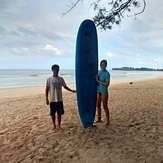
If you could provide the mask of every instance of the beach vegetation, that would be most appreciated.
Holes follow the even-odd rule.
[[[94,0],[90,5],[93,9],[95,12],[95,16],[92,18],[96,26],[100,28],[102,30],[112,29],[113,25],[120,25],[122,20],[124,17],[125,16],[130,17],[134,17],[136,20],[137,15],[141,14],[145,11],[146,5],[146,0],[107,0],[107,3],[103,4],[105,3],[101,0]],[[85,0],[77,0],[69,5],[68,4],[69,9],[64,14],[63,12],[63,16],[69,12],[75,7],[76,7],[79,2],[83,2]]]
[[[122,67],[120,68],[112,68],[112,70],[117,70],[130,71],[163,71],[163,69],[156,69],[144,67],[139,68],[129,67]]]

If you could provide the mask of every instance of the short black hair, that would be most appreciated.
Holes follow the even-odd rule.
[[[105,63],[107,67],[107,61],[106,60],[102,60],[100,64]]]
[[[59,65],[55,64],[53,66],[52,64],[51,70],[58,69],[59,71]]]

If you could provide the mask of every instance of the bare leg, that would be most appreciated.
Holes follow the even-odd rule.
[[[108,107],[108,94],[102,94],[101,96],[104,110],[105,110],[106,117],[107,119],[106,125],[107,127],[110,123],[110,115]]]
[[[63,129],[61,127],[61,116],[62,115],[58,114],[58,125],[59,129]]]
[[[54,128],[52,129],[56,129],[55,119],[55,115],[50,116],[52,117],[52,120]]]
[[[95,122],[98,122],[96,123],[101,122],[101,95],[100,97],[99,93],[97,93],[97,103],[96,104],[97,108],[97,112],[98,120]]]

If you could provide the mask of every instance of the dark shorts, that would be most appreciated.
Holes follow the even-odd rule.
[[[54,116],[56,112],[58,112],[56,113],[60,115],[64,114],[64,112],[63,101],[59,101],[61,102],[50,102],[50,113],[51,117],[53,114]]]

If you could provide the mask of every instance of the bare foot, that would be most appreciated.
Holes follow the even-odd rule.
[[[108,124],[108,122],[103,126],[108,127],[110,125],[110,121]]]
[[[94,123],[102,123],[102,120],[98,120]]]
[[[87,128],[97,128],[97,126],[93,124],[94,125],[92,125]]]
[[[59,130],[63,131],[63,128],[59,126],[58,129]]]
[[[97,128],[97,126],[95,125],[90,126],[93,128]]]
[[[56,129],[56,125],[53,125],[55,126],[51,129],[54,130]]]

